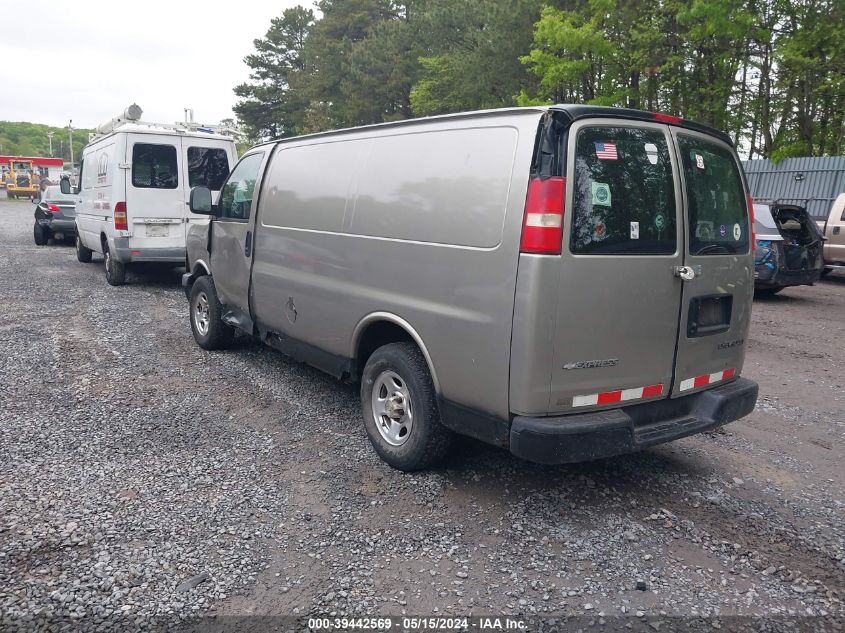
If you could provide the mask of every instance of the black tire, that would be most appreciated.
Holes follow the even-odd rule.
[[[49,232],[42,226],[36,222],[34,225],[33,235],[35,244],[39,246],[43,246],[48,244],[49,238]]]
[[[770,297],[775,295],[784,289],[784,286],[777,286],[775,287],[759,288],[755,288],[754,294],[758,297]]]
[[[106,279],[109,285],[114,286],[119,286],[125,284],[126,268],[124,263],[118,261],[110,252],[108,245],[105,241],[103,244],[103,251]]]
[[[454,440],[454,434],[442,425],[434,387],[426,361],[418,347],[412,343],[390,343],[379,348],[369,357],[362,373],[361,390],[361,400],[365,429],[374,448],[380,457],[393,468],[408,472],[424,469],[440,460],[446,455]],[[379,428],[389,435],[388,427],[393,428],[385,402],[385,412],[377,422],[373,393],[376,388],[386,387],[385,381],[398,377],[400,383],[391,383],[399,388],[390,399],[399,398],[392,413],[401,412],[399,427],[407,412],[407,401],[410,400],[411,424],[404,437],[400,432],[390,442]],[[390,397],[390,389],[379,390],[383,397]]]
[[[202,348],[208,350],[216,350],[225,348],[231,344],[234,338],[235,331],[234,327],[227,324],[222,320],[223,309],[218,297],[213,279],[209,276],[203,276],[196,280],[191,288],[189,299],[189,316],[192,332],[196,343]],[[203,311],[207,324],[203,327]]]
[[[92,261],[92,257],[93,251],[89,249],[83,245],[79,236],[77,235],[75,239],[76,252],[77,260],[82,263],[89,263]]]

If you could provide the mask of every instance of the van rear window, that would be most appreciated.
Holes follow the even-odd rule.
[[[573,214],[570,247],[573,254],[620,255],[671,254],[676,252],[676,202],[669,148],[664,132],[655,129],[618,127],[586,127],[579,131],[576,142],[573,191]]]
[[[745,192],[737,163],[731,151],[725,146],[703,138],[684,135],[678,135],[678,144],[686,184],[689,212],[689,242],[691,255],[710,255],[744,253],[749,250],[749,225]]]
[[[221,148],[197,147],[189,147],[187,151],[189,179],[189,187],[203,186],[215,191],[219,191],[229,172],[228,156],[225,150]]]
[[[132,160],[132,185],[137,188],[175,189],[178,185],[178,172],[176,147],[168,145],[136,143],[133,147]]]

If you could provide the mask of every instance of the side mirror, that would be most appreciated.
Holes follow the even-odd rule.
[[[192,213],[207,215],[215,215],[212,200],[212,194],[209,188],[203,186],[199,186],[191,189],[189,200],[189,207]]]
[[[69,194],[73,193],[70,182],[68,178],[62,178],[60,182],[60,189],[63,194]]]

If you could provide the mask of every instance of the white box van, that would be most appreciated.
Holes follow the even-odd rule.
[[[126,110],[127,116],[119,117],[97,129],[99,134],[83,149],[76,203],[77,236],[76,241],[77,257],[80,262],[90,262],[93,252],[103,253],[107,282],[112,285],[123,284],[128,264],[139,262],[183,264],[186,258],[185,241],[189,225],[196,222],[207,222],[207,218],[191,213],[187,205],[189,188],[201,185],[217,192],[237,159],[234,140],[212,128],[205,128],[190,123],[173,125],[139,122],[140,108]]]

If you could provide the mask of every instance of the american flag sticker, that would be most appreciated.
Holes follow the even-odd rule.
[[[597,157],[602,160],[618,160],[617,148],[615,144],[607,142],[596,142],[595,145]]]

